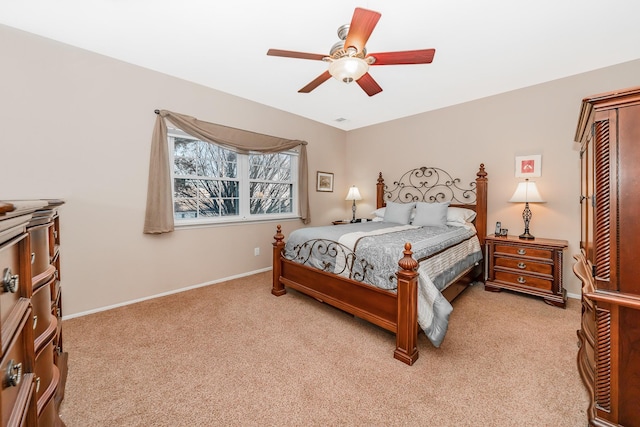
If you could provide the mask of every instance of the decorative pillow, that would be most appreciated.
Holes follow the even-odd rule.
[[[454,207],[449,207],[447,211],[447,223],[453,223],[449,225],[457,225],[461,224],[463,225],[474,220],[476,216],[476,212],[470,209]]]
[[[440,203],[436,202],[432,203],[418,202],[416,205],[416,215],[412,222],[413,225],[422,226],[444,226],[447,221],[447,210],[450,202],[444,202]]]
[[[384,213],[383,222],[390,222],[402,224],[409,224],[411,216],[415,203],[402,203],[386,202],[386,208]]]
[[[374,215],[374,221],[376,218],[383,219],[385,214],[386,208],[384,207],[377,209],[371,213]],[[411,212],[411,216],[410,218],[412,221],[415,216],[415,210],[414,208]]]
[[[376,217],[383,218],[384,218],[385,210],[387,208],[383,207],[378,209],[377,209],[371,213]]]

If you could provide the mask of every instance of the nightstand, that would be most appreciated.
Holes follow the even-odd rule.
[[[498,236],[492,235],[485,238],[486,249],[485,290],[497,292],[506,289],[542,297],[546,303],[564,308],[566,304],[566,291],[563,287],[562,272],[563,252],[568,246],[568,242],[564,240],[537,238],[533,240],[526,240],[520,239],[516,236]]]

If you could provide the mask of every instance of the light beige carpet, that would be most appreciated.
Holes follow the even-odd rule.
[[[269,272],[62,322],[65,349],[69,354],[69,373],[60,415],[68,427],[117,426],[402,426],[586,426],[587,397],[576,367],[576,333],[580,320],[580,301],[570,300],[566,310],[544,304],[540,299],[519,294],[485,292],[480,284],[469,289],[455,301],[450,327],[441,349],[434,348],[422,333],[419,337],[420,358],[410,367],[392,358],[396,337],[384,330],[293,291],[281,297],[271,296]]]

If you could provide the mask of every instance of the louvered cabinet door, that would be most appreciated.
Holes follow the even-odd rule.
[[[581,233],[580,248],[584,253],[587,260],[593,263],[593,249],[594,241],[593,236],[594,222],[593,218],[594,198],[594,182],[593,178],[594,168],[594,158],[593,153],[594,143],[592,135],[588,134],[588,140],[581,144],[580,155],[581,183],[580,203],[581,205]]]
[[[591,261],[594,269],[596,285],[598,289],[616,290],[616,285],[615,269],[612,268],[612,258],[615,254],[616,228],[616,216],[615,193],[612,199],[612,177],[616,177],[615,162],[616,145],[611,133],[615,131],[615,111],[606,111],[599,115],[601,119],[596,121],[593,128],[594,136],[594,169],[593,220],[594,240],[593,257]]]

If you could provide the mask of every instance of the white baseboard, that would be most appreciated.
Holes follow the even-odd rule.
[[[203,283],[182,288],[133,300],[82,312],[62,317],[62,320],[66,320],[105,311],[124,306],[129,305],[148,300],[166,296],[202,287],[224,282],[231,280],[248,276],[272,270],[271,266],[266,268],[244,273]]]
[[[568,293],[566,294],[567,298],[577,299],[581,299],[583,295],[579,294]]]

